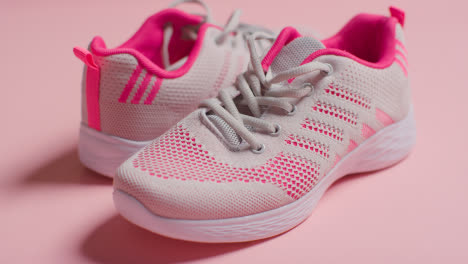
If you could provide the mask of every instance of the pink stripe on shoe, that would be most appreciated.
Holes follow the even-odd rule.
[[[86,74],[86,88],[87,104],[88,122],[88,126],[97,130],[101,131],[100,113],[99,96],[99,91],[100,75],[99,68],[95,68],[88,66]]]
[[[375,134],[375,130],[368,126],[369,125],[363,124],[363,126],[361,132],[362,137],[366,139],[370,137]]]
[[[387,114],[378,108],[376,108],[376,116],[377,120],[379,120],[383,125],[387,126],[394,123],[394,120]]]
[[[403,51],[407,54],[407,51],[403,43],[399,40],[395,38],[395,41],[396,45],[400,46]]]
[[[132,74],[132,75],[126,85],[118,101],[122,103],[125,103],[138,78],[141,73],[142,69],[140,65],[137,65],[137,66]]]
[[[86,107],[88,116],[87,117],[87,122],[89,127],[99,131],[101,130],[100,116],[99,93],[100,75],[100,71],[99,67],[96,62],[92,53],[85,49],[80,47],[76,47],[72,50],[76,56],[86,64]]]
[[[356,148],[357,147],[357,143],[355,141],[351,140],[350,139],[347,151],[350,152]]]
[[[399,64],[403,71],[406,77],[408,74],[406,67],[402,61],[400,59],[396,58],[395,57],[395,62],[397,62]]]
[[[152,104],[153,101],[160,88],[161,84],[163,79],[161,78],[157,78],[148,96],[144,102],[144,104],[148,104],[146,105]]]
[[[398,55],[403,59],[406,64],[407,66],[408,64],[408,62],[406,57],[404,53],[397,49],[396,50],[396,55]]]
[[[333,164],[332,168],[336,166],[341,159],[342,158],[338,155],[336,155],[335,160]]]
[[[140,100],[147,88],[152,76],[151,74],[147,72],[143,80],[134,97],[131,102],[133,104],[137,104],[141,101]]]

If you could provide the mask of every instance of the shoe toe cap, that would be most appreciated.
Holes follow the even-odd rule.
[[[114,181],[114,188],[130,195],[136,199],[153,213],[159,216],[176,219],[196,219],[201,220],[234,218],[259,213],[280,207],[294,200],[282,190],[273,184],[267,183],[237,181],[225,182],[188,180],[170,175],[169,171],[162,175],[154,175],[133,166],[131,159],[120,166]]]

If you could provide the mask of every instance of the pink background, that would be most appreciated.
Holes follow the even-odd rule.
[[[234,8],[243,8],[243,21],[279,28],[286,25],[304,25],[316,28],[324,37],[334,33],[353,15],[362,11],[387,14],[390,3],[404,8],[407,13],[406,29],[410,63],[410,70],[418,132],[417,146],[409,158],[392,168],[374,173],[347,177],[330,188],[311,217],[303,224],[284,235],[263,241],[239,244],[198,244],[173,240],[149,233],[128,223],[118,216],[113,206],[111,181],[95,174],[79,165],[76,152],[79,122],[81,63],[72,55],[72,47],[78,45],[85,47],[94,35],[101,34],[111,47],[124,41],[134,32],[147,16],[165,7],[169,1],[23,1],[3,0],[0,4],[1,61],[0,66],[1,95],[0,200],[0,263],[171,263],[176,262],[225,263],[468,263],[468,116],[468,18],[466,1],[377,1],[373,0],[333,1],[269,1],[265,0],[207,1],[214,11],[216,20],[223,23]]]

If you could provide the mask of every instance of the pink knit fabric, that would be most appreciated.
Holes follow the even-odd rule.
[[[201,182],[213,182],[218,183],[238,181],[245,182],[251,182],[270,183],[275,185],[282,189],[290,196],[295,199],[300,197],[311,189],[317,182],[319,169],[318,165],[307,161],[300,158],[280,153],[275,157],[267,162],[263,165],[251,168],[245,167],[238,167],[216,161],[201,144],[198,144],[196,138],[192,137],[188,131],[183,126],[179,125],[170,131],[137,154],[137,155],[132,161],[134,168],[146,172],[150,175],[164,179],[172,178],[184,181],[189,180],[193,180]],[[322,153],[326,156],[329,156],[324,147],[313,143],[307,142],[303,146],[310,146],[310,150]],[[298,142],[302,145],[305,141],[291,137],[294,143]]]

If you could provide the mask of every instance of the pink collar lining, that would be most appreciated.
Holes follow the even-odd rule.
[[[134,56],[138,60],[139,64],[149,72],[160,78],[166,78],[170,79],[179,77],[187,73],[191,68],[199,55],[208,28],[214,28],[221,29],[218,26],[207,23],[201,25],[198,32],[198,37],[195,41],[186,61],[183,66],[173,71],[168,71],[157,65],[141,52],[134,48],[130,47],[131,43],[135,43],[139,37],[145,34],[151,34],[148,30],[148,24],[160,19],[170,16],[185,20],[189,24],[201,23],[201,17],[185,13],[176,9],[166,9],[150,17],[143,25],[135,35],[122,45],[116,48],[110,49],[107,48],[102,38],[97,36],[93,39],[90,45],[91,52],[95,55],[100,56],[108,56],[118,54],[129,54]]]

